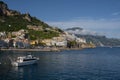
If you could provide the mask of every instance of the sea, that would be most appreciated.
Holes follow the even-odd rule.
[[[0,80],[120,80],[120,48],[118,47],[100,47],[96,48],[79,50],[66,50],[58,52],[31,52],[13,51],[0,51]],[[39,60],[37,64],[19,67],[15,67],[11,66],[11,59],[13,60],[17,58],[19,56],[23,56],[27,55],[30,54],[36,57],[39,57]]]

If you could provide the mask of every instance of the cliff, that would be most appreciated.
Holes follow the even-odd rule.
[[[0,15],[3,16],[9,16],[20,15],[20,12],[14,10],[10,10],[7,5],[8,4],[6,4],[2,1],[0,1]]]

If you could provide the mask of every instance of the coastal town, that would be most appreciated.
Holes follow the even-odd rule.
[[[22,29],[21,30],[14,32],[7,32],[9,33],[4,32],[0,32],[0,46],[1,50],[8,49],[39,49],[43,50],[43,48],[47,50],[46,51],[50,49],[74,49],[72,48],[76,49],[75,48],[79,49],[86,48],[95,47],[94,44],[90,43],[89,44],[85,41],[87,40],[83,38],[79,38],[73,34],[71,34],[67,32],[65,32],[61,34],[57,37],[54,37],[50,39],[45,39],[41,40],[43,39],[39,40],[40,39],[34,40],[30,40],[29,36],[26,30]]]

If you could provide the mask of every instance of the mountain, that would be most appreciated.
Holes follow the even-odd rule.
[[[28,13],[22,14],[18,11],[9,9],[7,5],[8,4],[6,4],[2,1],[0,1],[0,32],[5,32],[3,31],[7,32],[11,32],[18,31],[22,29],[26,30],[30,36],[31,39],[34,40],[40,38],[38,39],[43,38],[41,39],[56,37],[54,36],[59,36],[59,34],[63,31],[57,28],[52,28],[54,27],[50,26],[44,22],[40,20],[35,17],[33,17]]]
[[[91,42],[95,44],[97,46],[120,46],[120,39],[110,38],[105,37],[107,36],[101,35],[100,35],[97,33],[92,32],[87,30],[87,31],[81,28],[77,27],[77,29],[75,26],[74,28],[70,28],[65,30],[66,31],[69,33],[75,34],[77,37],[85,38],[88,43]]]

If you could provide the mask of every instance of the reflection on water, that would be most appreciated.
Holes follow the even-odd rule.
[[[11,52],[13,51],[5,52],[0,52],[0,62],[2,62],[2,64],[0,64],[0,80],[120,80],[120,75],[119,77],[120,71],[120,62],[119,64],[120,58],[120,49],[118,48],[98,48],[94,49],[89,49],[74,51],[53,52]],[[29,53],[39,58],[40,59],[37,65],[31,65],[20,67],[14,67],[10,66],[10,61],[7,57],[15,58],[19,56],[23,56],[29,54]]]
[[[14,72],[11,74],[14,74],[14,77],[24,80],[27,80],[35,77],[32,75],[37,73],[37,65],[28,65],[30,66],[17,67],[12,67],[11,71]],[[26,77],[25,78],[25,76],[26,76]]]

